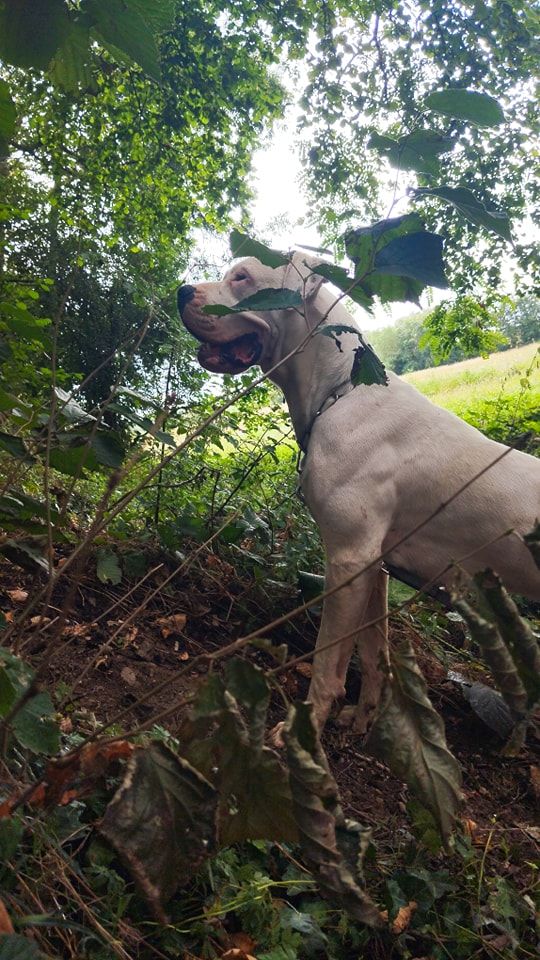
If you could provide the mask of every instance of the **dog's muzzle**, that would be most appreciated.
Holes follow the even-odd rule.
[[[184,285],[178,288],[177,301],[180,315],[187,328],[201,343],[198,353],[198,360],[203,367],[211,372],[240,374],[259,361],[263,348],[262,340],[257,331],[249,331],[227,340],[215,339],[207,325],[214,322],[207,318],[202,318],[207,321],[203,327],[197,305],[194,309],[190,306],[197,292],[196,287],[189,285]]]

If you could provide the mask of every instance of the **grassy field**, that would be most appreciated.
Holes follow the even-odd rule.
[[[527,449],[531,452],[538,452],[540,431],[540,344],[529,344],[522,347],[492,354],[487,358],[476,358],[449,365],[431,368],[407,374],[404,378],[437,404],[454,412],[497,440],[512,442],[521,434],[530,433],[534,435]]]

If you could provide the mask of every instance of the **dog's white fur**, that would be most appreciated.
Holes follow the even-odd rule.
[[[203,343],[221,344],[255,331],[263,347],[258,361],[265,371],[292,353],[270,376],[284,392],[299,441],[311,427],[301,482],[303,495],[321,531],[326,553],[326,588],[332,588],[382,555],[391,567],[410,572],[418,583],[436,582],[448,586],[455,577],[455,571],[442,573],[455,560],[468,575],[490,566],[498,572],[509,590],[540,600],[540,574],[520,536],[530,531],[540,514],[540,461],[515,449],[488,470],[443,509],[438,509],[464,484],[499,457],[506,447],[489,439],[451,413],[437,407],[408,384],[390,373],[388,385],[357,386],[331,405],[325,403],[331,391],[349,378],[358,337],[341,333],[342,353],[328,337],[316,334],[297,352],[293,352],[320,323],[356,325],[343,305],[312,271],[318,260],[296,252],[290,265],[271,269],[252,257],[236,264],[219,283],[200,283],[181,312],[186,325]],[[346,672],[356,640],[362,667],[362,688],[354,725],[358,731],[366,730],[378,702],[382,680],[381,657],[387,657],[386,623],[359,631],[361,625],[386,614],[387,577],[378,563],[352,583],[325,600],[309,694],[319,725],[323,726],[334,700],[343,697]],[[302,291],[305,310],[290,309],[212,317],[200,312],[205,304],[233,305],[260,289],[285,287]],[[413,528],[433,513],[437,514],[418,532],[395,547]],[[227,370],[226,362],[213,356],[206,365],[212,370]],[[324,649],[332,640],[352,633],[341,643]],[[312,420],[322,404],[325,412]]]

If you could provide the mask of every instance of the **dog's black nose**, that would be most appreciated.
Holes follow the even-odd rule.
[[[184,308],[193,298],[195,294],[195,287],[190,285],[184,285],[179,287],[177,294],[177,303],[180,314],[182,314]]]

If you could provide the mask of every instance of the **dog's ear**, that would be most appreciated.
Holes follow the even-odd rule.
[[[314,268],[326,262],[322,259],[300,251],[295,251],[291,258],[290,264],[286,269],[283,286],[290,289],[297,289],[307,300],[316,295],[321,285],[326,279],[314,272]]]

